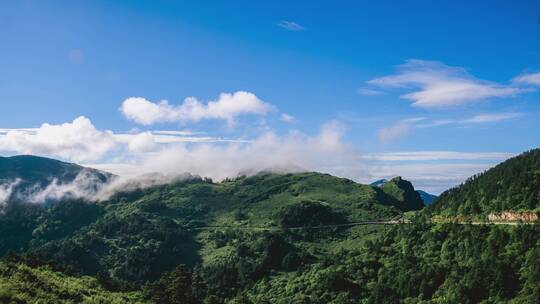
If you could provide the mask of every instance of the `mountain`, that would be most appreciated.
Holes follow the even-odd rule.
[[[434,214],[451,215],[486,215],[493,212],[516,211],[540,211],[540,149],[534,149],[512,158],[482,173],[472,176],[462,184],[441,194],[438,200],[429,208]]]
[[[425,206],[432,204],[438,197],[438,196],[428,193],[422,190],[416,190],[420,196]]]
[[[69,191],[64,191],[63,186],[76,183],[77,191],[82,191],[86,193],[95,192],[103,184],[107,182],[115,176],[112,174],[94,169],[83,167],[79,165],[42,157],[27,155],[19,155],[21,156],[4,157],[0,157],[0,201],[14,200],[18,200],[22,201],[29,200],[33,202],[48,200],[55,200],[59,198],[56,192],[62,191],[69,195]]]
[[[78,198],[44,206],[36,204],[10,204],[0,214],[0,254],[5,256],[0,263],[0,303],[50,302],[67,303],[318,303],[534,303],[540,294],[538,237],[540,225],[466,225],[432,221],[429,212],[416,212],[403,222],[393,221],[378,225],[364,222],[403,216],[403,211],[421,207],[421,200],[411,183],[397,176],[380,187],[362,185],[349,180],[315,172],[290,174],[261,173],[253,176],[230,179],[217,183],[192,175],[170,183],[141,189],[130,187],[105,201],[89,202]]]
[[[370,186],[377,187],[381,187],[385,185],[385,184],[389,182],[388,181],[387,179],[380,179],[376,181],[371,183]]]
[[[251,177],[243,177],[218,183],[195,177],[171,184],[118,194],[108,201],[89,204],[81,201],[70,201],[40,209],[33,206],[12,206],[0,218],[0,254],[13,250],[28,250],[56,261],[68,264],[86,274],[96,275],[99,271],[107,271],[112,278],[125,281],[144,281],[158,278],[161,273],[174,267],[181,261],[190,266],[201,262],[201,250],[211,252],[216,249],[187,231],[201,226],[232,227],[254,226],[276,229],[304,226],[337,225],[366,220],[393,218],[401,213],[397,201],[380,190],[344,179],[318,173],[278,174],[262,173]],[[219,236],[208,235],[211,240]]]
[[[438,196],[433,195],[421,190],[416,190],[420,196],[421,199],[423,203],[423,205],[428,205],[432,203],[437,197]],[[381,179],[371,183],[370,186],[382,188],[387,184],[390,182],[386,179]],[[414,208],[421,208],[417,202],[415,195],[409,195],[409,196],[414,202],[413,204],[418,205]],[[409,187],[404,184],[402,185],[404,186],[403,191],[406,191],[411,188]],[[390,193],[392,193],[392,190],[389,190]],[[417,209],[412,209],[415,210],[419,210]]]
[[[383,184],[379,186],[383,192],[395,199],[397,202],[396,206],[401,210],[405,211],[418,210],[422,209],[424,206],[423,202],[418,192],[416,192],[411,182],[405,180],[398,176]]]
[[[116,292],[108,290],[102,286],[96,278],[86,276],[68,275],[57,270],[56,271],[47,265],[37,265],[32,261],[33,267],[21,261],[4,261],[0,263],[0,303],[119,303],[148,303],[148,301],[144,301],[140,292]]]

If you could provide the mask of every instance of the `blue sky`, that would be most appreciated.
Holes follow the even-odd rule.
[[[380,177],[404,175],[430,191],[439,192],[513,154],[539,146],[540,93],[540,3],[535,1],[445,1],[408,1],[396,4],[389,1],[310,1],[255,3],[251,1],[162,1],[21,1],[0,3],[0,105],[0,152],[4,155],[31,153],[86,163],[118,172],[128,164],[158,170],[164,166],[148,159],[167,152],[172,163],[196,162],[203,145],[209,154],[202,162],[217,158],[225,164],[218,174],[207,168],[198,173],[219,177],[238,173],[230,168],[240,160],[211,154],[234,154],[230,149],[243,149],[239,154],[253,166],[298,166],[345,176],[364,182]],[[96,143],[100,150],[78,143],[90,132],[97,132],[96,140],[112,135],[110,142]],[[173,140],[148,132],[157,130],[186,131]],[[249,145],[253,142],[274,142],[265,137],[271,134],[283,150]],[[303,164],[304,146],[316,152]],[[186,97],[195,97],[196,107],[185,107]],[[174,169],[198,171],[199,167],[180,165]],[[56,128],[42,130],[44,122]],[[82,115],[89,121],[74,123]],[[135,96],[129,106],[124,102]]]

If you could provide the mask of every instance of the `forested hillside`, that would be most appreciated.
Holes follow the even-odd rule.
[[[476,214],[485,215],[492,212],[511,211],[540,211],[540,149],[535,149],[512,158],[483,173],[473,176],[461,185],[442,193],[438,200],[429,208],[434,214],[449,215],[472,215]]]
[[[114,175],[110,173],[48,158],[29,155],[20,155],[9,157],[0,157],[0,208],[4,207],[7,201],[19,201],[25,203],[36,203],[41,204],[63,200],[67,198],[79,197],[97,192],[101,186],[113,179]]]
[[[400,177],[396,177],[380,186],[381,189],[387,194],[395,199],[400,209],[404,211],[419,210],[423,208],[424,204],[421,198],[419,193],[415,190],[412,184],[408,181]]]
[[[394,225],[349,225],[367,220],[392,219],[403,216],[405,211],[421,208],[421,200],[410,183],[400,178],[393,179],[382,187],[361,185],[348,180],[318,173],[278,174],[263,173],[250,177],[241,177],[220,182],[194,177],[164,185],[116,194],[108,201],[94,202],[67,200],[45,206],[12,201],[0,215],[0,253],[6,257],[0,264],[0,303],[34,303],[40,298],[52,303],[265,303],[429,303],[532,303],[540,297],[540,242],[538,225],[508,226],[453,224],[443,224],[431,221],[431,212],[420,211],[410,216],[410,222]],[[520,194],[525,197],[537,188],[523,188]]]
[[[172,269],[179,264],[185,264],[191,267],[200,264],[208,253],[212,255],[224,250],[220,244],[239,232],[233,228],[251,227],[279,229],[283,228],[340,224],[365,220],[393,218],[402,212],[394,205],[397,201],[378,189],[327,175],[315,173],[281,175],[264,174],[217,183],[197,178],[190,179],[173,184],[127,193],[120,193],[107,202],[89,203],[78,200],[65,201],[47,208],[17,203],[11,204],[0,217],[1,242],[0,253],[5,254],[10,250],[23,251],[27,250],[53,261],[67,265],[85,274],[94,275],[101,274],[123,283],[155,280],[164,272]],[[208,226],[225,227],[209,231],[196,229]]]
[[[40,265],[17,260],[12,257],[3,262],[0,262],[0,303],[14,303],[18,304],[29,303],[112,303],[116,304],[131,303],[148,303],[143,298],[141,293],[136,291],[132,292],[116,292],[105,289],[95,278],[84,276],[77,276],[66,274],[47,265]]]

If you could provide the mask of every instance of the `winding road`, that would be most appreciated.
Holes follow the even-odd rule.
[[[317,229],[334,228],[349,227],[365,225],[391,225],[408,224],[412,223],[410,220],[401,218],[400,219],[380,220],[374,220],[355,222],[340,224],[313,226],[282,227],[249,226],[223,226],[219,225],[211,226],[203,226],[184,229],[187,231],[193,231],[213,229],[229,229],[252,230],[272,231],[289,230],[306,230]],[[449,222],[437,221],[434,223],[453,223],[463,225],[532,225],[540,223],[538,222],[472,222],[468,221],[456,222]]]

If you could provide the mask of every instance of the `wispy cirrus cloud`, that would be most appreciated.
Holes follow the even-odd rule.
[[[377,136],[382,143],[388,143],[397,139],[402,138],[412,131],[414,124],[410,122],[401,121],[389,127],[380,129],[377,133]]]
[[[295,117],[286,113],[282,113],[280,118],[281,118],[282,121],[287,123],[291,123],[296,121]]]
[[[489,113],[487,114],[479,114],[467,119],[457,121],[457,123],[466,124],[477,124],[495,122],[512,119],[515,118],[522,116],[522,114],[520,113]]]
[[[525,84],[529,85],[540,86],[540,72],[535,72],[537,73],[526,73],[516,77],[512,80],[514,83],[521,84]]]
[[[413,91],[402,95],[401,98],[413,101],[412,106],[416,107],[431,108],[436,108],[454,106],[477,102],[491,98],[497,98],[514,96],[520,92],[519,88],[504,85],[489,81],[476,78],[468,73],[464,68],[458,67],[452,67],[440,62],[411,59],[404,64],[398,66],[395,74],[370,80],[367,84],[382,88],[395,88]]]
[[[303,26],[293,21],[282,20],[278,22],[277,25],[278,26],[285,29],[289,31],[303,31],[307,29]]]
[[[380,129],[377,133],[379,140],[384,143],[388,143],[400,138],[402,138],[416,129],[423,129],[444,126],[469,126],[499,122],[516,118],[522,116],[522,113],[512,112],[507,112],[503,113],[484,113],[475,115],[468,118],[460,119],[430,119],[423,117],[410,118],[401,120],[390,126]]]
[[[358,94],[359,94],[363,96],[374,96],[386,94],[382,91],[373,89],[365,88],[360,88],[357,90]]]
[[[423,161],[446,160],[504,160],[513,156],[515,156],[515,153],[501,152],[469,152],[447,151],[411,151],[407,152],[387,152],[383,153],[369,154],[362,156],[363,159],[386,161]]]

